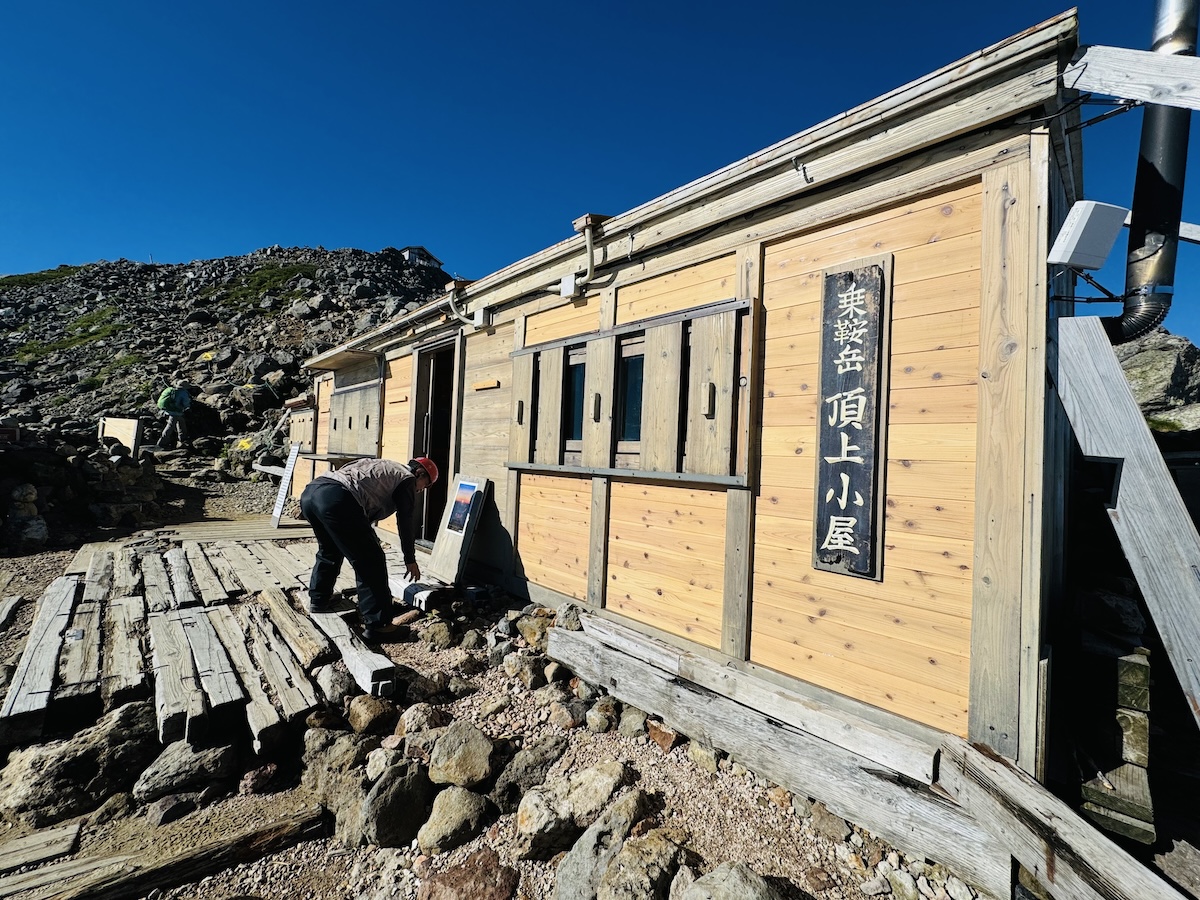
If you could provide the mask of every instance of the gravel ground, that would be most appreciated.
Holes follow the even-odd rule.
[[[818,833],[805,803],[726,759],[717,774],[706,773],[689,758],[686,742],[665,753],[645,736],[632,739],[613,733],[597,735],[582,728],[568,731],[569,748],[550,774],[579,770],[606,760],[621,760],[638,772],[638,785],[658,799],[658,822],[683,828],[704,872],[723,862],[743,861],[773,881],[787,897],[823,900],[857,900],[865,896],[858,888],[868,877],[862,858],[889,852],[870,836],[855,832],[849,842],[833,841]],[[487,844],[522,875],[517,897],[530,900],[552,897],[555,864],[514,860],[515,815],[505,815],[476,839],[449,853],[428,859],[416,849],[344,848],[327,839],[305,842],[276,854],[167,891],[154,891],[150,896],[169,900],[232,898],[415,898],[421,877],[459,864],[473,851]],[[252,797],[232,797],[156,830],[139,816],[84,829],[79,853],[90,856],[133,851],[158,854],[283,816],[313,801],[296,786],[275,793]],[[548,723],[549,709],[538,707],[533,693],[494,669],[471,679],[480,690],[451,704],[452,714],[472,720],[491,737],[530,742],[558,728]],[[168,475],[181,499],[177,509],[198,508],[207,518],[224,519],[270,512],[276,489],[268,483],[220,483],[194,479],[182,472]],[[74,552],[49,552],[0,559],[0,570],[14,573],[8,592],[34,598],[68,565]],[[438,670],[455,673],[470,650],[435,651],[419,641],[385,646],[388,656],[427,675]],[[0,661],[15,661],[32,617],[33,603],[24,603],[14,623],[0,637]],[[488,717],[481,710],[505,700],[504,708]]]

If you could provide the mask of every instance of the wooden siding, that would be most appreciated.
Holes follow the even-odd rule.
[[[608,554],[605,597],[605,607],[642,623],[713,648],[720,648],[724,588],[726,496],[724,492],[614,481],[610,486]]]
[[[384,414],[382,425],[380,457],[406,463],[412,457],[410,427],[412,404],[412,382],[413,360],[411,354],[387,361],[387,378],[383,384]],[[397,533],[396,519],[393,515],[378,523],[379,528],[393,534]]]
[[[509,428],[512,386],[512,362],[509,355],[513,345],[513,327],[511,323],[487,332],[476,332],[466,337],[465,352],[467,373],[462,398],[462,419],[458,469],[463,472],[492,479],[495,502],[498,509],[504,509],[507,495],[507,471],[505,464],[509,450]]]
[[[730,255],[619,288],[617,292],[616,324],[623,324],[687,309],[722,300],[734,299],[737,292],[736,256]]]
[[[333,385],[333,378],[331,374],[317,379],[315,385],[316,407],[318,411],[315,438],[315,452],[320,454],[329,452],[330,418],[330,396]]]
[[[978,392],[982,188],[977,180],[767,247],[764,259],[765,324],[761,478],[755,529],[751,661],[958,735],[967,734],[973,570]],[[815,445],[820,406],[818,358],[822,270],[860,257],[894,253],[894,268],[883,566],[882,582],[850,578],[812,569]]]
[[[600,298],[598,294],[588,297],[572,301],[558,307],[529,315],[526,319],[525,346],[532,346],[537,344],[598,330],[599,326]]]
[[[523,475],[520,482],[517,539],[517,549],[526,578],[533,583],[579,600],[586,600],[590,529],[590,511],[592,500],[592,479],[541,475]]]

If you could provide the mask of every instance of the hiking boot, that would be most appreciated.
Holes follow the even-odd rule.
[[[369,644],[377,644],[389,639],[396,642],[407,630],[402,626],[389,622],[366,626],[363,631],[363,641]]]
[[[331,601],[318,601],[310,599],[308,605],[308,611],[311,613],[327,613],[333,611],[333,605]]]

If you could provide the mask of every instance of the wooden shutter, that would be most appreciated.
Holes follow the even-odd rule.
[[[615,358],[617,337],[612,336],[591,341],[587,346],[584,400],[582,465],[586,467],[606,468],[612,466],[614,384]]]
[[[676,322],[647,329],[645,333],[640,468],[648,471],[677,472],[679,463],[679,439],[683,322]]]
[[[543,465],[560,465],[562,458],[562,440],[561,436],[563,383],[566,348],[555,348],[538,353],[538,388],[536,438],[534,462]]]
[[[687,441],[684,471],[688,473],[726,476],[731,474],[733,443],[733,408],[735,393],[736,333],[736,313],[731,311],[692,320],[688,384]]]
[[[527,463],[531,461],[532,439],[533,432],[531,426],[534,416],[532,405],[535,354],[529,353],[512,357],[512,413],[510,425],[510,435],[509,458],[512,463]]]

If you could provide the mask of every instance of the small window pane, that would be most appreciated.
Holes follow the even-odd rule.
[[[620,361],[617,398],[617,441],[639,441],[642,415],[643,355],[622,357]]]
[[[563,400],[564,404],[564,414],[563,427],[565,441],[581,441],[583,436],[585,364],[581,362],[568,364]]]

